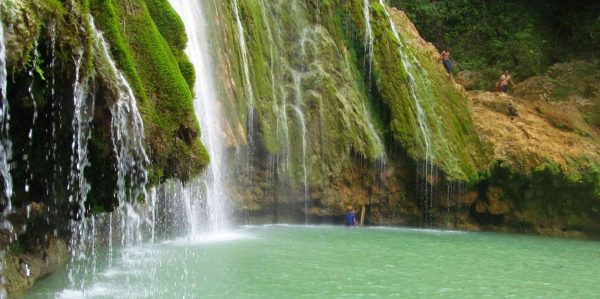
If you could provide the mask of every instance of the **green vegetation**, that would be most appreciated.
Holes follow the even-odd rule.
[[[435,44],[438,49],[450,48],[452,55],[460,64],[459,70],[464,69],[482,72],[484,78],[476,88],[481,89],[491,89],[500,72],[504,69],[512,70],[515,78],[519,80],[544,72],[547,67],[555,63],[584,58],[599,57],[600,49],[600,3],[594,0],[570,1],[551,0],[547,1],[527,1],[513,0],[507,1],[455,0],[434,1],[422,0],[392,0],[391,4],[406,12],[425,38]]]
[[[170,47],[171,51],[176,58],[181,72],[192,91],[194,87],[195,77],[193,66],[183,51],[187,44],[187,37],[185,33],[185,28],[183,23],[175,11],[171,6],[167,0],[144,0],[147,6],[150,14],[159,31]]]
[[[391,15],[399,34],[399,40],[394,36],[385,8],[378,3],[372,3],[370,7],[371,15],[371,24],[374,37],[374,53],[372,70],[367,69],[368,65],[363,63],[357,64],[363,67],[363,74],[371,72],[372,78],[365,79],[365,84],[373,83],[370,93],[376,107],[378,102],[382,102],[388,112],[384,112],[379,118],[389,121],[389,137],[406,149],[411,156],[418,160],[426,159],[426,142],[417,117],[417,104],[414,98],[415,94],[425,114],[432,154],[430,159],[453,179],[471,182],[477,181],[479,172],[485,169],[486,153],[476,134],[468,111],[466,98],[457,91],[439,66],[436,53],[420,45],[406,28],[409,28],[408,21],[394,14]],[[350,11],[355,30],[349,30],[347,38],[357,53],[365,53],[364,45],[365,27],[362,1],[355,0],[345,4]],[[363,62],[369,59],[363,55],[358,60]],[[413,62],[411,57],[415,58],[419,63]]]
[[[35,169],[28,169],[18,160],[12,172],[16,190],[24,190],[24,182],[29,184],[30,192],[15,192],[12,202],[16,206],[44,198],[51,183],[40,178],[61,169],[53,178],[53,196],[57,197],[60,205],[65,205],[70,192],[67,188],[72,159],[70,150],[73,136],[71,129],[74,77],[88,78],[90,90],[94,92],[94,115],[88,149],[88,158],[94,170],[86,169],[85,174],[92,188],[88,198],[88,211],[95,212],[110,210],[114,207],[115,170],[111,136],[111,117],[109,108],[115,101],[114,79],[102,54],[97,52],[90,20],[109,43],[112,56],[133,89],[145,126],[147,149],[150,159],[149,174],[152,185],[173,177],[185,180],[198,174],[210,159],[199,138],[199,130],[193,107],[191,87],[194,81],[193,69],[183,51],[187,41],[182,23],[166,1],[142,1],[87,0],[68,4],[58,0],[37,1],[7,2],[1,5],[3,21],[12,28],[7,34],[9,78],[8,97],[11,109],[11,137],[15,157],[26,156]],[[75,62],[83,55],[79,74],[75,74]],[[31,128],[31,117],[35,108],[38,115],[34,128]],[[29,86],[36,102],[29,99]],[[63,129],[49,133],[55,125]],[[49,162],[49,153],[58,149]],[[34,137],[27,137],[31,129]],[[29,139],[37,140],[32,146]],[[35,76],[28,76],[31,70]]]
[[[516,173],[511,169],[498,165],[493,168],[489,179],[489,183],[502,188],[507,203],[515,209],[522,212],[516,214],[512,220],[521,223],[529,223],[530,227],[562,227],[563,230],[578,229],[597,235],[598,223],[600,216],[600,207],[598,201],[600,194],[600,171],[597,166],[590,165],[579,170],[577,175],[566,176],[560,166],[550,163],[545,163],[526,175]],[[577,199],[572,198],[577,193]]]
[[[371,124],[371,106],[365,93],[360,72],[354,63],[355,57],[352,49],[348,49],[343,39],[343,27],[340,16],[342,11],[330,1],[293,1],[277,4],[266,1],[239,1],[239,9],[247,45],[257,127],[260,144],[269,155],[284,155],[289,148],[289,172],[296,182],[303,182],[302,129],[300,119],[301,112],[305,120],[307,149],[306,155],[309,180],[312,184],[319,184],[326,176],[339,174],[348,164],[349,158],[354,156],[373,161],[383,156],[383,148],[379,138],[379,133]],[[244,74],[236,26],[234,69],[231,73]],[[246,84],[242,77],[236,77],[236,92],[246,94],[239,87]],[[227,10],[233,15],[232,1]],[[312,11],[319,11],[318,16]],[[282,109],[284,100],[287,104]]]
[[[289,171],[296,180],[302,180],[301,130],[298,113],[295,109],[298,82],[301,95],[301,108],[307,124],[306,137],[309,145],[307,153],[310,183],[319,183],[323,177],[339,174],[352,156],[373,161],[382,156],[382,140],[392,140],[417,160],[425,159],[425,144],[418,127],[415,104],[411,94],[408,76],[398,52],[400,46],[393,35],[383,7],[375,3],[371,4],[373,29],[375,36],[375,51],[372,67],[364,62],[368,60],[364,55],[364,21],[362,11],[362,1],[312,1],[275,4],[265,1],[239,1],[239,10],[246,40],[254,104],[257,135],[261,147],[270,155],[281,155],[289,148]],[[435,163],[454,179],[473,182],[478,180],[478,172],[484,168],[485,154],[476,134],[470,118],[465,97],[456,91],[439,66],[426,54],[417,54],[416,46],[407,44],[408,49],[421,63],[425,70],[418,75],[417,81],[426,78],[427,82],[419,82],[417,93],[423,98],[428,121],[431,125]],[[217,4],[226,16],[220,15],[219,24],[230,24],[217,27],[226,37],[217,41],[221,51],[228,53],[230,63],[224,63],[235,83],[228,86],[236,103],[227,109],[226,113],[240,119],[247,118],[247,98],[239,39],[231,1]],[[281,109],[282,101],[287,101],[287,108]]]
[[[198,173],[208,163],[208,154],[200,142],[198,125],[194,113],[191,88],[194,80],[193,69],[183,53],[186,40],[182,23],[166,1],[146,1],[140,0],[124,2],[109,0],[90,0],[90,10],[111,46],[111,52],[129,80],[136,95],[144,120],[153,160],[151,179],[156,180],[162,177],[180,177],[184,180]]]

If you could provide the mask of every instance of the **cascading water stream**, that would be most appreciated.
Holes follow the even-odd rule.
[[[276,121],[275,134],[279,146],[279,150],[275,157],[269,159],[268,165],[271,175],[271,180],[273,188],[271,195],[273,199],[273,203],[272,212],[275,220],[277,217],[276,206],[280,195],[278,192],[285,191],[283,186],[287,183],[290,160],[290,136],[288,120],[288,105],[287,100],[288,94],[286,90],[285,76],[288,65],[285,63],[285,59],[280,46],[282,42],[282,37],[281,28],[276,25],[276,18],[270,9],[272,4],[267,0],[259,0],[260,10],[264,26],[266,29],[269,42],[269,54],[270,58],[269,69],[271,82],[273,110],[276,114]]]
[[[433,182],[428,182],[428,180],[435,180],[437,176],[437,170],[434,164],[435,159],[432,148],[431,135],[426,113],[423,107],[421,98],[418,92],[419,88],[419,81],[427,86],[428,79],[424,76],[419,76],[419,80],[415,79],[415,74],[419,74],[420,66],[417,59],[409,53],[390,15],[387,11],[385,1],[378,0],[383,7],[394,37],[399,44],[398,51],[403,66],[406,71],[408,79],[410,94],[414,102],[415,106],[418,126],[421,138],[425,148],[425,158],[420,170],[423,181],[424,186],[422,190],[425,201],[427,213],[429,225],[432,225],[431,212],[433,206],[434,186]]]
[[[70,241],[69,248],[71,252],[71,265],[69,269],[69,280],[72,287],[78,285],[79,289],[83,291],[84,287],[84,279],[88,274],[88,269],[84,263],[86,260],[86,251],[88,232],[88,223],[86,220],[85,204],[90,187],[88,182],[85,177],[85,168],[89,165],[87,145],[91,135],[91,123],[93,115],[95,97],[88,92],[88,82],[89,78],[86,74],[81,78],[81,66],[84,56],[83,50],[79,50],[79,57],[75,59],[75,79],[73,87],[73,95],[74,113],[72,123],[73,134],[71,168],[67,189],[70,193],[69,198],[69,203],[78,205],[78,210],[71,224],[72,237]]]
[[[226,229],[228,225],[226,208],[227,196],[225,182],[225,171],[228,167],[225,156],[226,150],[224,136],[220,126],[223,122],[222,113],[219,109],[219,103],[217,85],[214,81],[215,76],[212,66],[207,20],[204,13],[202,5],[199,1],[187,0],[170,0],[171,4],[179,14],[185,25],[186,32],[189,38],[186,52],[196,71],[196,80],[194,86],[194,104],[196,115],[202,130],[202,141],[207,148],[211,159],[204,177],[196,179],[188,188],[191,195],[189,204],[192,217],[199,217],[195,201],[200,194],[204,194],[206,205],[207,231],[214,233]],[[239,31],[241,47],[244,65],[244,75],[249,99],[249,117],[250,125],[253,121],[253,92],[250,83],[248,63],[244,38],[236,2],[235,11],[238,22],[237,27]],[[197,219],[189,219],[193,234],[200,230]],[[251,126],[248,134],[252,137]]]
[[[57,182],[59,181],[62,173],[62,169],[60,163],[56,163],[58,154],[58,132],[62,130],[62,113],[60,113],[62,107],[61,102],[56,99],[56,91],[55,89],[57,73],[56,66],[56,25],[54,22],[50,27],[51,41],[50,39],[51,47],[51,54],[50,69],[52,70],[50,83],[51,115],[52,122],[51,131],[51,137],[52,143],[50,147],[50,151],[45,159],[53,161],[53,176],[50,180]],[[58,193],[56,184],[48,184],[47,191],[47,196],[52,194],[54,205],[57,206],[58,197]]]
[[[250,76],[250,70],[247,45],[242,21],[240,16],[238,2],[237,0],[233,0],[234,5],[233,5],[239,44],[240,48],[243,67],[243,73],[244,83],[246,90],[246,97],[248,108],[248,117],[247,122],[248,134],[248,161],[250,181],[252,182],[252,168],[254,149],[255,145],[254,134],[254,93]]]
[[[415,104],[417,115],[419,129],[425,146],[425,150],[426,160],[432,160],[432,156],[429,126],[425,112],[421,104],[421,100],[417,93],[418,88],[417,81],[414,76],[413,66],[408,58],[409,54],[404,51],[402,47],[398,47],[398,51],[403,65],[408,75],[410,91]],[[390,27],[397,42],[401,45],[403,44],[402,40],[394,22],[386,9],[385,14],[389,21]],[[380,4],[385,8],[385,4],[384,0],[380,0]]]
[[[269,40],[269,52],[270,56],[269,67],[271,83],[271,88],[273,107],[273,111],[277,114],[276,129],[275,134],[284,145],[283,153],[279,153],[277,156],[277,160],[283,157],[285,167],[284,172],[287,171],[287,167],[289,163],[289,133],[287,113],[287,102],[284,84],[282,84],[283,78],[276,79],[276,74],[279,69],[280,73],[280,77],[284,75],[285,69],[285,64],[281,61],[282,60],[281,54],[276,46],[281,39],[281,35],[279,28],[275,28],[277,35],[277,41],[271,27],[271,21],[267,13],[267,7],[264,3],[264,0],[259,1],[261,14],[267,33]],[[273,163],[273,171],[277,171],[274,167],[275,160]],[[276,69],[276,62],[280,66]],[[278,91],[280,92],[280,96],[278,95]]]
[[[365,20],[365,39],[364,43],[365,53],[365,68],[368,63],[369,71],[368,75],[369,81],[371,76],[372,60],[374,48],[373,43],[373,35],[372,28],[370,20],[370,0],[363,0],[363,13]]]
[[[9,128],[9,109],[6,90],[7,86],[6,47],[5,42],[3,18],[0,15],[0,94],[1,98],[0,107],[0,174],[2,177],[4,190],[3,199],[0,203],[4,210],[0,214],[0,228],[5,229],[12,233],[12,224],[5,218],[12,210],[11,198],[12,196],[12,180],[9,163],[12,153],[12,144],[8,134]],[[4,276],[5,258],[5,252],[4,248],[0,248],[0,299],[7,298],[5,287],[6,279]]]
[[[74,105],[72,156],[72,164],[68,187],[70,203],[78,205],[79,209],[71,225],[72,229],[69,249],[72,256],[68,274],[70,287],[77,290],[68,290],[84,297],[91,286],[97,279],[99,258],[97,249],[99,240],[104,240],[100,233],[100,228],[108,228],[108,265],[112,267],[113,253],[113,217],[120,223],[121,253],[124,267],[132,267],[130,253],[132,247],[140,245],[143,241],[142,226],[145,222],[154,221],[154,217],[143,215],[147,210],[154,215],[155,193],[150,194],[146,192],[147,174],[145,167],[149,161],[144,146],[144,127],[133,92],[124,76],[118,69],[110,54],[108,45],[90,17],[89,22],[90,35],[92,39],[91,54],[107,63],[110,80],[106,83],[113,84],[116,100],[110,109],[112,115],[111,126],[113,149],[116,159],[117,178],[115,196],[119,204],[117,209],[107,216],[88,214],[85,205],[91,185],[86,180],[85,171],[89,164],[87,146],[91,136],[91,122],[93,118],[95,101],[94,94],[89,91],[89,83],[93,78],[93,73],[86,73],[81,69],[85,56],[83,50],[79,51],[79,57],[75,60]],[[143,196],[148,204],[148,208],[141,207],[135,203]],[[155,223],[146,223],[153,228]],[[155,235],[152,229],[152,241]]]
[[[4,187],[3,202],[4,207],[3,216],[6,216],[12,209],[11,199],[13,191],[12,177],[10,173],[10,167],[9,162],[12,157],[12,142],[9,136],[9,122],[10,118],[9,111],[9,104],[7,96],[7,83],[8,76],[7,72],[6,49],[6,42],[5,40],[3,19],[0,15],[0,94],[1,98],[0,115],[0,174],[2,177]]]
[[[294,71],[292,72],[295,90],[295,100],[293,108],[297,115],[300,122],[302,145],[302,164],[303,174],[304,194],[305,216],[305,223],[308,224],[308,218],[309,200],[310,202],[309,194],[307,173],[306,160],[307,149],[306,132],[306,125],[305,118],[304,114],[302,110],[302,89],[301,85],[302,81],[302,74]]]
[[[31,127],[28,134],[29,142],[29,148],[33,151],[33,133],[35,125],[38,115],[37,107],[37,103],[35,95],[33,91],[34,89],[35,80],[34,73],[36,72],[37,64],[40,58],[40,54],[38,50],[38,44],[39,43],[35,42],[34,49],[34,55],[31,68],[28,74],[31,80],[31,82],[28,88],[29,97],[31,101],[33,110],[32,122]],[[29,182],[33,180],[33,174],[31,173],[31,169],[30,160],[28,156],[23,156],[24,160],[26,161],[25,172],[29,173],[29,177],[26,177],[24,186],[25,192],[29,192]]]
[[[136,100],[132,89],[122,73],[117,67],[109,51],[109,46],[103,36],[96,28],[94,22],[90,19],[90,30],[95,43],[95,48],[100,51],[108,63],[112,77],[116,79],[117,100],[110,109],[112,117],[111,122],[111,132],[114,152],[116,157],[117,186],[115,195],[119,204],[119,211],[122,217],[122,247],[130,247],[141,243],[142,239],[140,231],[140,216],[134,205],[138,198],[148,196],[146,186],[148,182],[146,166],[149,162],[144,146],[144,127],[142,119],[137,107]]]
[[[310,8],[305,1],[294,1],[276,3],[265,1],[258,1],[258,10],[261,14],[262,28],[267,42],[264,46],[264,55],[271,56],[266,75],[270,77],[273,111],[276,118],[275,131],[277,153],[274,161],[268,160],[268,169],[273,168],[274,187],[282,186],[282,191],[291,186],[298,186],[298,197],[303,196],[305,222],[307,222],[309,209],[311,205],[309,184],[311,172],[319,172],[318,165],[323,174],[328,171],[325,162],[315,166],[311,159],[327,152],[330,147],[327,132],[330,128],[328,106],[324,97],[325,81],[332,78],[330,72],[351,73],[348,65],[330,66],[328,61],[323,60],[326,49],[334,44],[326,28],[310,16]],[[366,101],[360,101],[352,108],[354,113],[364,118],[360,123],[346,122],[347,127],[355,130],[369,148],[367,155],[371,158],[385,159],[384,146],[374,125]],[[346,105],[357,97],[363,99],[360,94],[348,95],[340,86],[335,95],[342,104]],[[365,44],[372,44],[372,32],[365,37]],[[297,14],[291,22],[285,19],[290,12]],[[319,82],[315,85],[303,84],[307,82]],[[240,25],[245,18],[237,18],[241,22],[233,25]],[[290,196],[285,192],[280,195],[285,198]],[[370,13],[367,1],[366,12]],[[234,15],[236,8],[231,8]],[[290,51],[289,45],[294,45]],[[378,161],[377,165],[384,165]]]

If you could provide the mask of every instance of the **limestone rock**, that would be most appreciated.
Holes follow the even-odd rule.
[[[18,297],[34,284],[37,281],[63,268],[68,261],[68,252],[66,242],[61,239],[51,237],[45,245],[38,248],[31,252],[9,252],[6,257],[6,265],[4,272],[6,279],[7,290],[10,298]]]
[[[467,90],[472,90],[476,88],[481,80],[482,80],[482,76],[481,73],[474,71],[464,70],[466,71],[461,71],[457,73],[454,77],[454,79],[457,83],[461,85]]]
[[[469,191],[471,192],[467,192],[466,195],[462,196],[459,197],[460,200],[459,201],[460,204],[465,206],[469,206],[474,203],[477,199],[479,195],[478,192],[474,191]]]
[[[476,91],[467,92],[471,100],[471,105],[474,120],[479,136],[493,148],[494,159],[512,167],[516,172],[527,173],[546,162],[550,162],[560,165],[565,172],[576,171],[580,167],[587,165],[586,161],[594,161],[595,165],[600,165],[600,145],[597,141],[598,137],[593,128],[583,119],[583,115],[569,103],[555,103],[543,101],[530,101],[509,95],[499,93]],[[518,112],[518,117],[514,116],[514,111]]]
[[[505,201],[505,197],[504,192],[500,187],[494,186],[490,186],[487,191],[486,198],[488,203],[487,207],[487,211],[491,214],[496,215],[506,214],[510,211],[510,207],[508,205]]]

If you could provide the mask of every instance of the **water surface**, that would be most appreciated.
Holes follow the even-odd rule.
[[[449,298],[594,298],[600,294],[600,243],[596,242],[493,233],[469,233],[450,231],[388,228],[351,228],[331,226],[301,226],[272,225],[242,227],[225,234],[173,240],[129,249],[117,254],[109,267],[101,252],[97,258],[96,275],[76,287],[68,287],[67,272],[58,273],[40,282],[24,298],[81,298],[83,293],[88,298],[348,298],[356,297]]]

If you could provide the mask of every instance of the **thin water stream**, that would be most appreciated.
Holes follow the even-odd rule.
[[[10,173],[10,168],[9,161],[12,155],[12,144],[8,134],[9,130],[9,109],[6,90],[7,86],[6,46],[5,42],[3,18],[0,15],[0,106],[0,175],[2,178],[4,192],[0,197],[0,205],[5,207],[0,216],[0,228],[12,232],[12,224],[5,218],[12,209],[12,204],[11,200],[12,194],[12,177]],[[0,248],[0,299],[6,298],[5,281],[4,273],[5,261],[5,248]]]
[[[12,177],[10,173],[10,167],[9,162],[12,157],[12,142],[9,136],[9,122],[10,118],[9,109],[9,104],[7,96],[7,84],[8,77],[6,55],[6,44],[4,30],[4,25],[2,17],[0,15],[0,93],[1,99],[0,106],[0,174],[2,177],[4,188],[3,203],[6,207],[3,213],[5,214],[10,213],[12,207],[11,200],[13,189]]]
[[[398,53],[407,76],[410,95],[414,103],[418,131],[417,134],[421,139],[421,143],[424,153],[424,157],[417,169],[417,187],[421,197],[422,207],[427,225],[432,226],[433,222],[432,215],[433,203],[435,196],[435,183],[438,179],[438,171],[435,165],[438,162],[435,153],[434,144],[431,138],[432,134],[432,129],[439,129],[439,124],[434,124],[433,128],[429,122],[430,111],[425,110],[425,105],[429,104],[432,100],[431,89],[428,76],[416,57],[410,51],[403,40],[395,24],[387,10],[385,0],[379,0],[380,5],[383,6],[389,25],[394,37],[398,43]]]
[[[370,0],[363,0],[363,15],[365,19],[365,39],[364,43],[365,53],[365,67],[368,63],[369,70],[368,75],[367,73],[369,79],[371,75],[372,62],[374,50],[373,39],[373,35],[371,23],[370,19]]]
[[[248,51],[244,29],[239,10],[238,0],[233,0],[233,6],[239,45],[241,54],[244,85],[246,92],[246,99],[248,108],[247,117],[248,154],[248,165],[250,180],[252,180],[252,171],[253,155],[255,143],[254,136],[254,124],[255,120],[254,111],[254,92],[251,80],[250,68],[250,64],[248,55]]]

